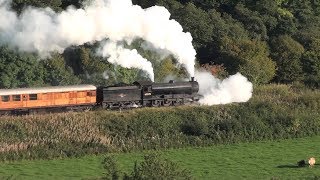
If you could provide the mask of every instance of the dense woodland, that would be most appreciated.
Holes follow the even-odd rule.
[[[278,83],[292,83],[299,82],[314,88],[320,87],[320,0],[315,0],[133,0],[133,3],[145,8],[155,5],[165,6],[172,13],[172,18],[178,21],[183,27],[186,32],[191,32],[194,39],[193,44],[197,52],[197,67],[213,71],[220,79],[239,71],[256,85],[273,82]],[[62,54],[54,53],[49,59],[41,59],[37,54],[20,53],[4,45],[0,47],[0,88],[4,88],[74,84],[87,83],[104,85],[117,83],[122,81],[128,83],[143,78],[143,72],[137,69],[127,69],[110,64],[104,59],[95,55],[95,44],[86,44],[79,47],[70,47]],[[168,74],[180,77],[186,76],[186,72],[175,66],[176,60],[172,57],[168,57],[161,61],[157,61],[160,57],[155,52],[143,50],[140,46],[143,40],[136,40],[130,47],[135,48],[146,58],[152,62],[155,70],[155,81],[163,81]],[[13,0],[11,7],[19,13],[27,6],[42,7],[50,7],[57,12],[62,11],[70,5],[80,8],[83,0],[54,0],[50,1],[40,0]]]

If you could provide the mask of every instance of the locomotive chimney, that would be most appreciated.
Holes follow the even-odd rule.
[[[191,77],[191,82],[194,82],[194,77]]]

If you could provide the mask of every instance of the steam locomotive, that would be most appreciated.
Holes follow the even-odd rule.
[[[89,110],[94,108],[117,109],[143,107],[174,106],[188,104],[198,101],[201,97],[198,93],[199,89],[199,83],[192,77],[190,81],[180,82],[176,82],[172,80],[167,83],[155,83],[148,81],[135,81],[132,85],[124,84],[119,84],[105,87],[90,85],[62,86],[33,88],[5,89],[0,89],[0,114],[10,114],[14,115],[19,114],[29,114],[35,112],[75,111]]]

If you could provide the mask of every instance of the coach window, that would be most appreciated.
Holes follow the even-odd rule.
[[[79,91],[78,93],[78,97],[84,97],[86,94],[86,92],[84,91]]]
[[[10,100],[10,96],[8,95],[3,95],[5,96],[1,96],[2,103],[3,102],[9,102]]]
[[[37,94],[30,94],[29,96],[29,100],[37,100],[38,99]]]
[[[95,91],[88,91],[87,94],[87,96],[96,96],[96,95]]]
[[[12,96],[13,100],[14,101],[21,101],[21,96],[19,95],[14,95]]]

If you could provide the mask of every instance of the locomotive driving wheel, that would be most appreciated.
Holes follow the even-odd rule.
[[[156,107],[160,106],[161,102],[160,100],[153,100],[152,103],[152,107]]]
[[[177,100],[173,101],[173,106],[177,106],[182,104],[182,100],[180,99],[175,99]]]
[[[171,100],[167,100],[167,99],[163,101],[163,106],[167,107],[171,105],[172,105],[172,101]]]

